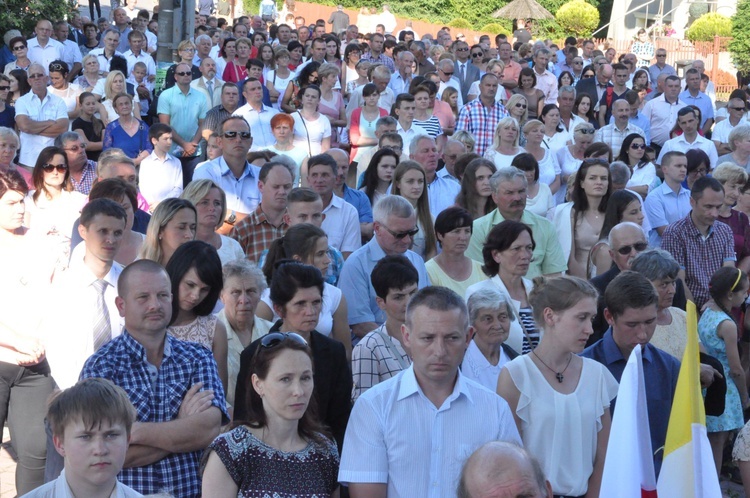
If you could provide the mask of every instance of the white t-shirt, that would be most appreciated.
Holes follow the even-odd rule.
[[[319,113],[317,119],[310,121],[303,118],[299,112],[294,112],[292,116],[294,120],[294,145],[303,149],[311,155],[320,154],[322,149],[322,140],[327,137],[331,136],[332,131],[329,119],[323,115]]]

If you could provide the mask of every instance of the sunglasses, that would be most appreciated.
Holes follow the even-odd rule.
[[[644,251],[648,248],[648,244],[644,242],[639,242],[632,245],[628,245],[618,248],[617,252],[622,255],[629,255],[634,248],[638,252]]]
[[[631,149],[635,150],[639,149],[644,150],[646,149],[646,145],[644,144],[631,144],[630,147]]]
[[[238,134],[241,139],[250,139],[251,137],[251,132],[246,132],[228,131],[223,133],[223,138],[234,139],[238,137]]]
[[[10,87],[11,86],[0,86],[0,91],[9,91]]]
[[[264,348],[272,348],[286,340],[290,340],[296,343],[306,346],[308,345],[304,338],[299,334],[291,332],[273,332],[263,336],[261,339],[261,346]]]
[[[180,76],[185,76],[193,74],[189,71],[187,72],[175,72],[175,75]]]
[[[400,240],[408,236],[408,237],[413,238],[419,231],[418,226],[411,230],[403,232],[395,232],[390,229],[386,226],[382,225],[395,239]]]
[[[61,64],[57,63],[51,63],[49,67],[50,71],[57,72],[64,71],[62,70],[67,69],[67,67],[65,67]]]
[[[454,73],[454,71],[449,72],[443,71],[441,70],[445,75],[452,76]]]
[[[32,74],[28,75],[28,79],[37,79],[44,78],[46,75],[42,73],[34,73],[36,74]]]
[[[68,168],[66,165],[62,164],[58,165],[50,164],[43,164],[42,167],[43,171],[47,173],[51,173],[55,170],[60,173],[64,173],[66,172]]]
[[[586,129],[581,129],[577,130],[577,132],[585,135],[590,134],[594,135],[596,130],[592,128],[584,128]]]
[[[474,58],[478,58],[483,56],[483,54],[481,53],[473,53],[470,55]]]
[[[22,50],[26,48],[26,46],[22,45],[14,47],[13,47],[12,51],[18,51]]]
[[[729,109],[737,111],[745,111],[746,109],[746,107],[729,107]],[[1,87],[0,87],[1,90],[3,88]]]
[[[516,103],[515,106],[516,108],[527,109],[527,105],[520,103]]]
[[[86,148],[86,144],[84,144],[80,146],[79,145],[75,145],[68,148],[64,148],[65,151],[76,153],[82,150],[86,151],[85,150]]]

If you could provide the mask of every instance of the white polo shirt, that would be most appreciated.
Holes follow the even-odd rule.
[[[44,48],[40,45],[37,37],[27,40],[27,48],[28,46],[27,56],[30,61],[40,64],[44,67],[45,74],[48,74],[49,64],[55,60],[63,60],[64,50],[64,46],[56,40],[50,38]]]
[[[27,116],[33,120],[38,121],[68,119],[67,106],[64,100],[48,91],[42,101],[32,90],[16,100],[15,109],[17,116]],[[24,165],[33,167],[41,150],[54,144],[54,138],[35,134],[31,134],[21,131],[20,136],[20,153],[19,162]]]
[[[355,207],[348,203],[342,198],[334,194],[331,201],[328,206],[324,208],[323,213],[325,217],[321,227],[325,231],[328,236],[329,245],[334,247],[342,252],[353,252],[361,247],[361,239],[359,219],[358,213]]]

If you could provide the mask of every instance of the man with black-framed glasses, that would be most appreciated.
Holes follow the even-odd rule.
[[[409,249],[418,230],[415,210],[407,200],[401,196],[389,195],[381,198],[373,208],[373,225],[374,237],[366,244],[352,253],[344,264],[338,286],[347,298],[349,323],[354,334],[360,339],[386,321],[385,315],[376,302],[376,294],[371,282],[370,276],[376,263],[387,255],[403,255],[412,263],[419,273],[419,288],[428,287],[429,281],[423,258]]]

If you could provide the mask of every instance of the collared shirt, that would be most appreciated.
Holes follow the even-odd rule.
[[[714,119],[714,114],[713,103],[706,93],[700,92],[695,96],[692,95],[689,90],[685,90],[679,94],[679,99],[689,105],[694,105],[700,109],[701,113],[701,121],[700,126],[702,129],[708,119]]]
[[[616,124],[609,124],[596,131],[594,139],[595,142],[601,142],[609,145],[612,150],[613,157],[617,157],[620,153],[621,146],[624,139],[632,133],[636,133],[645,138],[645,132],[639,127],[629,122],[621,131]]]
[[[460,109],[464,105],[460,82],[457,77],[451,75],[451,78],[446,82],[441,81],[438,87],[438,91],[436,97],[438,100],[442,98],[442,95],[446,88],[450,87],[457,91],[457,107]]]
[[[406,79],[397,70],[391,77],[390,81],[388,85],[391,88],[395,95],[398,95],[402,93],[408,93],[409,88],[412,78]]]
[[[520,221],[531,228],[536,244],[526,278],[531,279],[537,276],[558,273],[567,270],[567,264],[553,224],[548,220],[525,210]],[[505,220],[497,208],[489,214],[473,221],[473,230],[466,256],[483,263],[482,248],[491,229],[496,225]]]
[[[350,188],[347,184],[343,184],[343,197],[345,201],[355,207],[358,213],[360,223],[373,223],[373,217],[372,208],[366,194],[362,191]]]
[[[666,141],[663,146],[656,162],[660,164],[665,154],[671,151],[679,151],[685,153],[689,150],[694,149],[701,149],[706,153],[710,161],[710,169],[714,169],[718,164],[718,154],[715,144],[710,140],[698,134],[692,143],[688,142],[684,134],[682,134]]]
[[[685,282],[692,294],[698,310],[710,299],[709,288],[709,283],[713,274],[727,262],[736,261],[733,232],[729,226],[722,222],[717,221],[709,228],[708,235],[704,236],[695,225],[689,213],[686,217],[668,226],[663,235],[662,248],[670,253],[685,272]]]
[[[272,132],[270,121],[279,112],[277,109],[261,104],[261,109],[257,110],[248,103],[237,109],[233,115],[242,117],[247,121],[250,126],[253,142],[252,146],[250,150],[260,150],[268,146],[275,144],[276,140]]]
[[[378,57],[373,57],[371,52],[367,52],[361,56],[361,60],[368,60],[374,63],[379,63],[384,65],[389,68],[392,73],[396,71],[393,59],[382,52]]]
[[[209,93],[207,84],[208,80],[203,76],[192,81],[191,80],[190,86],[203,94],[205,97],[210,109],[221,105],[221,94],[224,83],[225,82],[215,76],[211,82],[213,85],[213,94]]]
[[[175,198],[180,196],[183,191],[183,175],[181,163],[178,159],[168,153],[165,155],[164,159],[159,158],[154,151],[150,155],[142,160],[139,170],[139,189],[141,193],[150,205],[155,205],[167,198]]]
[[[566,71],[572,74],[574,73],[574,69],[567,64],[564,58],[563,60],[556,65],[555,66],[555,73],[554,71],[555,76],[559,77],[562,73]]]
[[[353,252],[361,247],[361,239],[359,221],[359,217],[356,208],[337,195],[333,194],[331,201],[322,211],[325,216],[321,228],[327,233],[329,244],[343,252]]]
[[[62,52],[63,50],[62,60],[68,65],[68,69],[72,71],[74,63],[82,63],[82,56],[81,51],[78,45],[73,41],[67,39],[62,42],[59,42],[63,45]]]
[[[648,68],[651,83],[655,89],[658,77],[662,74],[669,76],[677,74],[674,67],[666,63],[662,69],[657,64],[653,64]]]
[[[547,70],[546,70],[541,74],[535,71],[535,75],[537,80],[536,88],[542,91],[545,96],[545,104],[557,104],[558,98],[558,83],[557,79],[553,73]]]
[[[210,130],[213,132],[219,133],[220,131],[219,126],[224,120],[233,114],[227,110],[221,105],[217,105],[207,112],[206,117],[204,121],[204,129]]]
[[[252,213],[260,203],[261,195],[257,185],[260,168],[246,162],[245,168],[238,179],[229,168],[223,156],[196,167],[192,180],[207,179],[212,180],[224,190],[227,198],[227,209],[246,214]]]
[[[576,114],[571,114],[569,122],[569,126],[566,125],[563,119],[560,119],[560,125],[569,135],[570,140],[574,142],[574,133],[575,127],[579,124],[588,122]]]
[[[163,423],[177,419],[181,403],[189,389],[198,382],[204,383],[201,390],[213,390],[214,398],[210,403],[222,412],[222,424],[230,421],[225,406],[225,395],[211,352],[201,345],[179,340],[165,334],[163,358],[158,369],[148,362],[145,348],[125,330],[120,336],[109,342],[87,360],[81,373],[80,379],[96,377],[107,379],[124,389],[136,410],[136,421],[141,422]],[[178,496],[196,496],[200,494],[199,466],[202,450],[182,453],[173,453],[155,463],[139,467],[123,468],[119,475],[121,482],[141,493],[152,494],[165,491]]]
[[[418,383],[412,366],[396,376],[373,387],[359,397],[351,413],[345,436],[338,481],[343,483],[360,482],[387,483],[387,495],[394,497],[413,497],[436,498],[454,495],[463,462],[482,444],[496,440],[522,444],[510,409],[501,397],[465,377],[458,371],[453,391],[438,409],[427,397]]]
[[[237,240],[244,251],[248,260],[257,262],[262,252],[268,249],[273,241],[279,237],[283,237],[288,227],[288,225],[283,221],[277,226],[271,225],[262,209],[262,205],[259,204],[255,210],[246,217],[238,222],[232,229],[229,235],[233,239]]]
[[[191,141],[199,129],[199,121],[205,118],[209,108],[205,96],[193,88],[188,87],[188,93],[184,94],[177,84],[168,89],[161,92],[158,101],[157,113],[168,115],[173,132],[180,136],[184,141]],[[198,145],[194,157],[202,154]],[[177,145],[175,141],[170,152],[173,154]]]
[[[70,179],[75,190],[85,195],[88,195],[97,177],[97,163],[91,160],[87,160],[83,168],[83,169],[80,181],[76,181],[71,174]]]
[[[419,125],[412,123],[411,127],[407,130],[404,130],[399,120],[397,123],[397,132],[401,136],[403,141],[402,156],[402,160],[409,159],[410,157],[409,153],[411,141],[418,135],[428,135],[427,131]]]
[[[129,49],[129,43],[128,36],[132,29],[128,24],[124,29],[120,30],[116,25],[112,25],[111,28],[119,32],[120,36],[119,43],[117,49],[120,52],[124,52]]]
[[[651,138],[652,142],[660,146],[664,145],[669,138],[670,133],[677,120],[677,115],[678,111],[687,105],[679,99],[674,103],[670,103],[666,101],[664,93],[662,95],[651,100],[646,103],[642,111],[645,118],[651,122]]]
[[[132,50],[127,50],[122,56],[127,60],[128,66],[128,76],[132,73],[134,66],[137,62],[142,62],[146,65],[147,71],[147,76],[156,75],[156,70],[155,63],[153,57],[146,53],[145,51],[141,50],[139,54],[135,55]]]
[[[346,107],[346,111],[347,119],[350,119],[354,111],[364,105],[364,98],[362,94],[364,84],[355,88],[350,95],[349,101]],[[391,88],[387,87],[380,95],[378,102],[378,106],[383,109],[390,109],[395,101],[395,96]]]
[[[725,119],[714,125],[712,132],[711,139],[713,141],[728,144],[728,139],[729,135],[734,128],[739,125],[748,124],[747,115],[744,115],[739,121],[736,125],[732,125],[729,118]]]
[[[516,81],[517,82],[521,72],[522,68],[520,64],[511,58],[508,63],[505,64],[505,69],[503,73],[504,78],[503,79]]]
[[[443,168],[437,171],[436,174],[439,177],[449,179],[454,181],[460,184],[460,181],[454,176],[450,174],[450,173],[445,166]]]
[[[495,366],[491,364],[479,348],[473,339],[468,345],[461,367],[462,373],[468,378],[473,380],[491,390],[496,390],[499,376],[504,365],[511,360],[503,347],[499,347],[500,352],[498,362]]]
[[[435,218],[444,210],[451,206],[455,205],[455,199],[460,191],[460,184],[449,179],[436,175],[432,182],[428,184],[428,197],[431,215]]]
[[[62,60],[65,50],[63,44],[53,38],[49,38],[45,46],[43,48],[36,37],[27,40],[27,56],[30,61],[40,64],[44,68],[45,74],[48,74],[50,63],[56,60]]]
[[[68,483],[65,474],[64,468],[58,478],[42,486],[35,489],[29,493],[24,495],[24,498],[76,498]],[[142,498],[143,495],[119,482],[117,482],[109,498]]]
[[[456,131],[463,130],[468,131],[475,139],[475,151],[478,155],[483,156],[486,150],[491,147],[495,130],[499,121],[509,115],[506,109],[501,103],[495,102],[492,107],[487,107],[481,102],[481,98],[477,98],[460,108],[460,110],[456,124]]]
[[[643,114],[639,111],[635,117],[630,116],[629,121],[632,125],[640,128],[645,134],[645,141],[646,145],[650,145],[651,141],[650,128],[650,122],[645,118]],[[614,124],[614,115],[610,119],[609,124]]]
[[[659,227],[665,227],[683,218],[688,215],[691,209],[690,202],[690,191],[680,185],[680,192],[676,193],[664,182],[656,188],[652,190],[646,198],[643,205],[644,213],[654,229],[649,232],[649,245],[654,248],[661,248],[661,237],[655,229]]]
[[[15,104],[16,116],[27,116],[34,121],[39,121],[68,119],[67,106],[64,100],[48,91],[43,99],[39,98],[32,90],[18,99]],[[22,131],[19,133],[21,147],[19,161],[22,165],[34,167],[40,151],[44,148],[54,144],[54,138]]]
[[[385,322],[385,314],[378,306],[376,300],[376,294],[371,282],[370,276],[377,262],[387,255],[377,242],[377,236],[374,236],[370,241],[359,249],[353,252],[345,262],[342,269],[338,285],[347,299],[349,323],[354,324],[369,322],[381,324]],[[418,287],[423,288],[429,286],[429,281],[423,258],[408,249],[403,255],[415,266],[419,275]]]
[[[665,443],[671,408],[680,368],[680,364],[674,357],[647,343],[642,352],[643,367],[652,449],[654,453],[655,470],[658,474],[663,456],[663,447]],[[619,383],[627,362],[613,338],[611,327],[604,335],[602,339],[583,351],[581,356],[595,360],[605,365]],[[613,414],[616,406],[616,399],[610,404],[610,409]]]
[[[404,350],[397,338],[389,336],[384,324],[377,329],[366,334],[354,347],[352,353],[352,368],[354,389],[352,398],[354,402],[363,393],[371,387],[396,375],[411,364],[411,359]]]
[[[100,65],[100,70],[104,72],[109,72],[110,68],[110,64],[112,57],[107,58],[104,51],[104,48],[97,48],[90,51],[88,55],[92,55],[96,56],[98,61]],[[123,56],[123,54],[119,51],[115,51],[114,56]]]

